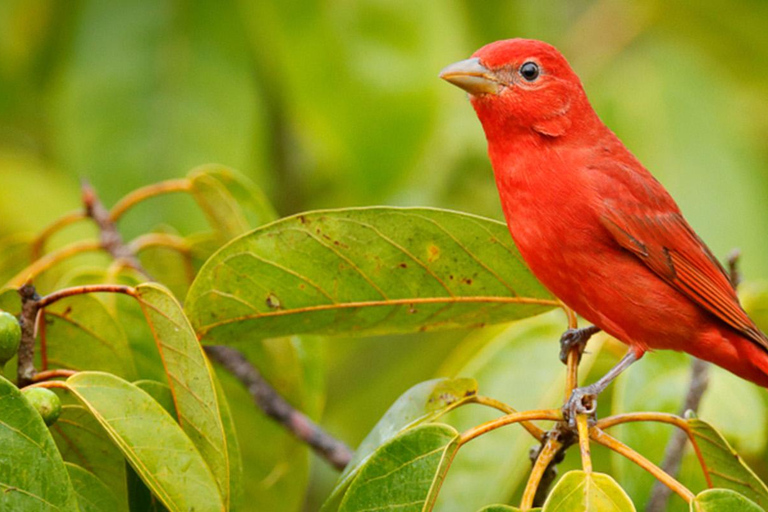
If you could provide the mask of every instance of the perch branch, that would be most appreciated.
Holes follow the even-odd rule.
[[[206,346],[205,351],[211,359],[217,362],[238,379],[247,389],[260,409],[280,424],[301,441],[307,444],[320,456],[326,460],[337,469],[341,470],[350,462],[353,452],[342,442],[332,437],[318,425],[305,415],[291,406],[262,376],[258,370],[246,359],[244,355],[235,349],[223,346]]]

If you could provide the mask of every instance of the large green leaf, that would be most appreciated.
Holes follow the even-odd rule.
[[[122,510],[123,506],[119,503],[115,494],[105,483],[100,480],[92,473],[75,464],[65,463],[65,466],[69,474],[77,499],[80,512],[113,512],[117,510]]]
[[[582,471],[575,470],[567,473],[561,478],[546,500],[542,512],[624,512],[635,511],[635,507],[626,492],[608,475],[600,473],[586,473]]]
[[[348,487],[366,462],[379,447],[408,429],[432,420],[477,394],[477,383],[472,379],[447,379],[443,378],[420,383],[411,388],[398,398],[358,447],[353,457],[344,469],[333,492],[323,506],[323,510],[336,510]]]
[[[116,495],[121,506],[114,510],[125,511],[126,487],[126,476],[124,466],[124,457],[107,433],[86,407],[73,397],[66,395],[62,397],[62,412],[57,422],[52,425],[50,429],[52,435],[64,460],[83,468],[93,474],[101,481]]]
[[[100,299],[90,294],[80,294],[57,302],[46,308],[44,314],[45,324],[45,334],[48,365],[52,368],[64,368],[76,370],[98,370],[115,374],[129,380],[137,377],[129,344],[121,326]]]
[[[419,512],[430,509],[433,505],[450,464],[458,449],[458,432],[450,426],[442,424],[425,424],[406,431],[378,448],[363,465],[352,481],[338,508],[339,512],[350,512],[370,510],[374,508],[378,510],[397,510],[403,512]]]
[[[192,508],[199,510],[225,510],[215,478],[195,446],[170,415],[143,390],[115,376],[99,372],[81,372],[67,379],[66,385],[83,403],[106,431],[150,489],[173,512],[186,512]]]
[[[38,511],[48,511],[77,512],[77,504],[74,491],[60,454],[40,415],[27,401],[13,384],[0,376],[0,460],[0,510],[33,512]]]
[[[737,492],[727,489],[708,489],[696,496],[694,500],[690,505],[691,512],[764,512],[764,509],[754,503]]]
[[[224,502],[228,507],[230,478],[228,449],[211,367],[180,305],[167,289],[155,284],[143,284],[135,288],[137,298],[151,327],[168,376],[168,382],[172,391],[180,425],[195,444],[216,477]]]
[[[756,503],[763,508],[768,507],[768,488],[743,461],[719,432],[706,422],[699,419],[689,419],[688,423],[692,431],[706,464],[706,470],[709,475],[714,486],[735,491]]]
[[[538,283],[525,266],[504,224],[466,214],[430,209],[367,208],[306,213],[272,223],[235,240],[214,255],[201,270],[189,292],[185,306],[195,329],[205,342],[232,343],[245,331],[254,331],[265,337],[299,333],[374,334],[476,326],[533,316],[556,305],[549,293]]]

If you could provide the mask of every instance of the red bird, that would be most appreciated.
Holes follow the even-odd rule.
[[[686,221],[672,197],[593,111],[578,77],[555,47],[536,40],[514,39],[494,42],[476,51],[472,58],[445,67],[440,77],[467,91],[487,138],[488,150],[507,223],[513,239],[531,270],[552,293],[595,326],[629,345],[628,353],[613,370],[595,384],[576,390],[567,407],[569,412],[594,412],[595,398],[617,374],[652,349],[673,349],[711,362],[761,386],[768,387],[768,340],[741,307],[730,279],[711,252]]]

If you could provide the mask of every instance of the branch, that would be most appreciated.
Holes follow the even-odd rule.
[[[120,260],[125,261],[128,266],[148,277],[150,277],[139,261],[135,254],[124,242],[112,219],[109,212],[100,201],[95,191],[88,183],[84,181],[81,186],[82,192],[82,198],[86,211],[86,215],[92,219],[98,227],[100,235],[101,246],[106,251],[116,260]]]
[[[242,353],[233,348],[222,346],[206,346],[205,351],[211,359],[217,362],[236,377],[248,390],[258,407],[280,424],[301,441],[306,443],[320,456],[325,459],[338,470],[342,470],[351,460],[353,453],[347,445],[331,436],[318,425],[305,415],[291,406],[261,375],[259,371],[248,361]]]
[[[40,308],[39,304],[40,298],[32,284],[27,284],[17,289],[22,301],[22,306],[20,318],[21,334],[22,332],[18,353],[17,384],[19,388],[23,387],[32,383],[37,372],[34,366],[35,332],[35,326]]]

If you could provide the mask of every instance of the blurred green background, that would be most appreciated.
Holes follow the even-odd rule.
[[[196,165],[215,161],[238,169],[264,188],[282,216],[307,209],[378,204],[440,206],[502,219],[481,129],[463,93],[436,78],[443,65],[465,58],[484,43],[511,37],[541,38],[559,47],[582,78],[596,111],[676,197],[690,222],[719,257],[739,246],[748,290],[768,277],[768,2],[761,0],[721,1],[678,0],[637,2],[614,0],[475,1],[471,0],[202,1],[180,0],[0,0],[0,237],[38,229],[79,204],[79,178],[90,179],[108,206],[135,187],[183,175]],[[324,341],[327,388],[324,424],[354,447],[397,395],[416,382],[436,376],[449,353],[466,332],[406,337]],[[123,229],[136,234],[164,221],[188,232],[197,220],[191,202],[177,201],[131,214]],[[317,461],[306,509],[315,509],[333,483],[334,474]],[[765,415],[762,407],[755,427],[764,437],[751,447],[754,460],[764,459]],[[681,397],[684,379],[673,395]],[[558,352],[552,338],[551,357]]]

